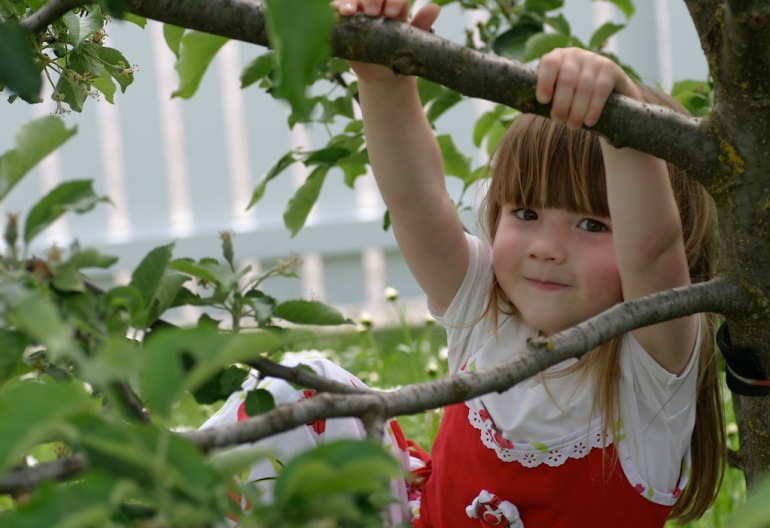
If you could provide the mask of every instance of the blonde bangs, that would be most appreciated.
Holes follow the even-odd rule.
[[[506,204],[516,204],[524,207],[543,208],[558,208],[599,217],[609,217],[603,160],[598,139],[592,134],[581,130],[575,131],[544,118],[529,114],[522,114],[513,122],[509,131],[498,146],[493,159],[494,174],[487,198],[487,226],[493,237],[501,209]]]

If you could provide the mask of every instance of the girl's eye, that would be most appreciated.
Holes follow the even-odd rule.
[[[514,210],[514,214],[521,220],[529,221],[536,220],[538,217],[537,213],[531,209],[521,208],[517,208],[519,209]]]
[[[578,225],[579,228],[587,231],[596,233],[600,232],[609,231],[607,225],[600,221],[591,218],[587,218],[582,220]]]

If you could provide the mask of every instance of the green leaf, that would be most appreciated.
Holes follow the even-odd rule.
[[[523,62],[528,62],[539,58],[543,55],[557,48],[565,47],[569,46],[572,40],[570,36],[557,33],[540,33],[529,38],[526,44],[524,55],[522,59]]]
[[[84,363],[81,369],[83,380],[102,388],[115,381],[120,380],[127,381],[132,384],[138,383],[141,364],[141,356],[139,352],[140,344],[127,339],[122,335],[113,335],[107,337],[104,343],[98,348],[96,356],[89,361]]]
[[[506,109],[501,105],[497,105],[494,109],[483,114],[477,121],[474,127],[473,136],[473,142],[475,147],[481,147],[484,138],[487,137],[493,127],[500,126],[501,116],[505,113]]]
[[[198,404],[207,405],[211,405],[226,399],[233,394],[233,392],[238,391],[248,375],[248,372],[242,368],[232,365],[218,373],[204,383],[193,392],[194,399]],[[213,324],[211,323],[202,323],[205,324]]]
[[[118,50],[107,47],[99,47],[97,53],[98,59],[100,60],[109,74],[117,81],[121,88],[121,92],[125,93],[127,87],[133,82],[134,78],[133,71],[127,59]]]
[[[468,189],[472,184],[489,176],[489,168],[486,164],[475,169],[464,181],[464,189]]]
[[[417,79],[419,96],[422,104],[425,106],[430,102],[441,94],[443,90],[443,86],[419,77]]]
[[[251,199],[245,210],[247,210],[254,206],[263,196],[266,188],[267,183],[276,177],[288,167],[297,161],[294,152],[290,151],[283,156],[262,176],[253,190]]]
[[[398,475],[398,466],[394,459],[379,445],[371,442],[346,440],[342,440],[321,445],[317,448],[298,455],[286,465],[276,481],[274,490],[277,504],[283,508],[318,503],[329,503],[334,495],[348,495],[352,493],[373,493],[387,490],[390,479]],[[350,514],[350,510],[343,509],[338,515]]]
[[[147,18],[131,13],[124,13],[121,20],[132,23],[138,26],[143,29],[147,26]]]
[[[62,20],[67,28],[72,44],[77,49],[86,40],[90,38],[95,33],[101,30],[104,25],[104,19],[99,7],[93,7],[83,15],[82,15],[71,10],[62,16]]]
[[[732,526],[744,528],[766,528],[770,519],[770,501],[767,500],[770,495],[770,477],[766,476],[756,484],[752,490],[750,488],[746,502],[741,506],[737,510],[730,518],[725,526]]]
[[[318,165],[334,165],[341,159],[345,158],[350,155],[350,151],[348,149],[340,147],[329,147],[315,151],[310,152],[308,156],[303,163],[307,166]]]
[[[106,8],[106,12],[113,17],[117,19],[124,19],[125,15],[125,0],[101,0],[101,4]]]
[[[82,81],[78,82],[64,76],[60,76],[55,88],[54,94],[54,98],[59,98],[70,107],[71,110],[80,113],[87,97],[86,93],[87,87]]]
[[[275,402],[271,393],[264,389],[257,389],[248,392],[246,395],[245,404],[245,408],[246,414],[250,417],[256,416],[275,409]]]
[[[278,57],[278,95],[290,103],[294,113],[298,118],[303,119],[310,115],[313,105],[306,96],[306,86],[314,79],[320,63],[330,55],[331,41],[330,36],[337,19],[336,13],[327,0],[265,0],[268,31]]]
[[[75,353],[75,350],[71,334],[74,329],[65,323],[59,311],[51,300],[41,295],[30,295],[13,303],[11,307],[11,313],[17,328],[22,331],[34,341],[47,346],[52,359],[55,359],[62,354],[67,355]]]
[[[110,255],[103,254],[94,248],[87,248],[73,253],[68,262],[74,269],[97,268],[106,269],[113,265],[118,259],[117,257]]]
[[[181,43],[185,30],[185,28],[169,24],[164,24],[163,31],[164,38],[169,48],[179,60]]]
[[[604,47],[608,39],[610,38],[625,27],[625,25],[607,22],[598,28],[591,37],[589,44],[589,49],[597,51]]]
[[[290,230],[291,236],[296,235],[303,226],[313,206],[316,202],[324,181],[329,169],[329,165],[320,165],[313,170],[304,183],[295,193],[288,203],[283,216],[286,227]]]
[[[82,278],[76,270],[68,266],[63,266],[56,270],[51,281],[51,286],[59,292],[85,292],[85,284]]]
[[[197,31],[187,31],[182,38],[179,49],[179,58],[175,65],[180,81],[179,87],[171,96],[188,99],[194,95],[197,90],[201,80],[212,60],[224,44],[228,42],[227,38]]]
[[[345,158],[342,163],[338,164],[338,167],[343,170],[344,176],[344,183],[352,189],[354,189],[355,181],[358,177],[367,174],[366,166],[368,163],[368,154],[365,150],[355,155]]]
[[[267,76],[277,65],[276,57],[274,51],[269,51],[259,56],[250,62],[243,70],[240,77],[241,83],[241,88],[245,88]]]
[[[33,206],[26,220],[24,235],[24,243],[29,244],[33,238],[50,225],[67,211],[82,213],[89,211],[98,203],[109,201],[106,197],[97,196],[92,189],[92,180],[74,180],[61,183]]]
[[[108,74],[105,74],[92,79],[92,85],[103,94],[105,98],[109,103],[114,104],[114,95],[116,91],[116,87],[112,79],[112,75]]]
[[[150,304],[153,300],[171,261],[174,243],[168,245],[156,247],[148,253],[133,272],[130,285],[138,291],[144,302],[145,308],[149,308]]]
[[[455,176],[463,180],[467,178],[470,173],[470,157],[464,154],[457,148],[452,139],[451,135],[442,135],[437,137],[444,161],[445,167],[445,174]]]
[[[31,122],[23,126],[17,134],[15,140],[16,148],[5,153],[0,158],[0,202],[8,193],[29,170],[76,133],[76,127],[67,129],[62,119],[54,116],[47,116]]]
[[[187,329],[176,328],[157,332],[146,344],[143,351],[142,372],[142,387],[148,403],[160,416],[168,418],[174,403],[178,401],[184,391],[194,391],[222,369],[232,364],[274,349],[281,344],[280,338],[275,334],[263,331],[245,334],[224,334],[211,327],[205,326]],[[183,361],[183,354],[193,358],[194,365],[189,372],[185,372]]]
[[[0,436],[3,440],[0,444],[0,472],[5,472],[9,467],[17,462],[20,455],[39,442],[47,441],[62,429],[67,420],[74,415],[86,412],[95,412],[95,405],[85,393],[82,384],[74,383],[44,382],[27,380],[22,382],[8,383],[0,387]]]
[[[177,259],[171,263],[170,268],[197,278],[214,287],[219,291],[226,292],[231,292],[237,290],[237,277],[228,266],[224,266],[214,259],[202,259],[197,263],[189,259]]]
[[[534,35],[541,33],[543,30],[543,25],[541,21],[528,16],[522,18],[508,30],[500,34],[495,40],[493,46],[493,50],[499,55],[510,58],[514,60],[521,61],[524,56],[527,41]]]
[[[337,325],[350,323],[350,320],[344,317],[340,311],[333,307],[317,301],[297,300],[290,300],[277,305],[274,310],[274,316],[296,324],[317,325]]]
[[[27,344],[27,339],[19,332],[6,329],[0,329],[0,367],[0,386],[8,380],[13,374],[18,364],[21,359]]]
[[[562,13],[559,13],[558,15],[551,17],[546,18],[544,21],[546,24],[558,32],[567,35],[571,35],[571,28],[569,23]]]
[[[185,282],[190,279],[186,276],[173,271],[167,270],[164,274],[155,293],[153,301],[147,316],[147,323],[152,323],[168,309],[173,306],[178,294]]]
[[[526,0],[525,5],[525,9],[536,12],[542,14],[549,11],[561,8],[564,4],[564,0]]]
[[[40,69],[35,62],[33,49],[28,32],[21,28],[18,24],[2,22],[0,20],[0,54],[3,58],[0,62],[0,85],[4,84],[11,90],[19,94],[22,98],[32,100],[40,100],[39,95],[42,85],[42,80]]]
[[[440,95],[431,102],[427,110],[426,114],[430,122],[433,122],[450,109],[464,99],[463,98],[462,94],[450,89],[444,89]]]
[[[596,1],[607,1],[613,4],[621,10],[625,16],[627,20],[633,16],[635,12],[635,7],[632,0],[593,0]]]

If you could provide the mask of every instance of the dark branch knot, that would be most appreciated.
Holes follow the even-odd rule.
[[[396,73],[406,75],[411,75],[415,74],[418,68],[418,64],[411,52],[403,52],[396,57],[393,61],[392,68]]]

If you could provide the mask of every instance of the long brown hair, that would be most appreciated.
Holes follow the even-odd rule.
[[[482,209],[482,220],[490,240],[494,240],[502,209],[506,203],[524,204],[533,207],[554,207],[596,216],[609,216],[603,159],[598,136],[583,130],[575,131],[542,117],[524,114],[517,117],[496,149],[491,164],[492,175]],[[714,345],[715,323],[714,314],[703,314],[696,394],[696,420],[691,440],[692,468],[691,478],[670,515],[683,523],[700,517],[713,502],[721,484],[726,456],[726,439],[717,358]],[[669,176],[679,211],[691,279],[693,283],[709,280],[715,273],[717,253],[716,210],[713,201],[702,185],[676,166],[668,164]],[[575,365],[557,375],[582,370],[585,376],[591,375],[596,383],[595,405],[600,409],[605,436],[617,432],[619,395],[621,337],[617,337],[589,352]],[[493,279],[487,309],[495,318],[498,311],[518,315],[518,310]],[[643,87],[647,101],[687,113],[675,100],[666,94]]]

